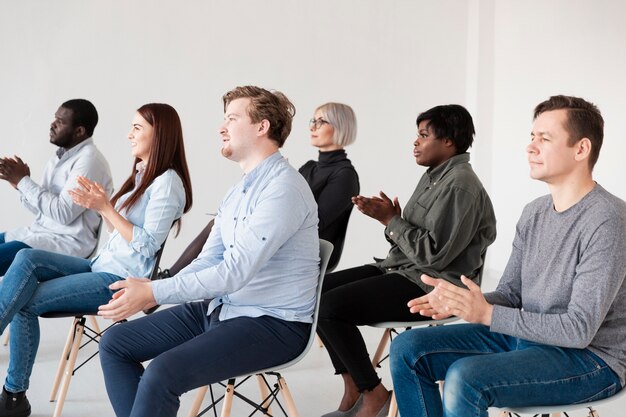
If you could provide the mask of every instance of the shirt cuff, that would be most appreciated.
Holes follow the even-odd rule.
[[[512,335],[512,330],[515,326],[516,320],[516,309],[502,306],[498,305],[493,305],[492,320],[490,328],[490,331],[505,334]]]
[[[168,304],[167,295],[173,293],[173,287],[172,282],[173,278],[169,278],[165,279],[156,281],[152,281],[152,288],[153,296],[158,304]]]
[[[385,229],[385,233],[389,238],[395,242],[400,234],[405,222],[399,215],[395,215],[391,220]]]
[[[31,194],[36,191],[39,187],[30,177],[31,176],[24,176],[18,183],[16,187],[18,191],[20,191],[27,199],[30,193]]]

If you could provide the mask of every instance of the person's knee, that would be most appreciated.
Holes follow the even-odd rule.
[[[114,325],[103,333],[99,343],[99,348],[101,356],[120,355],[122,350],[123,344],[123,330],[120,325]]]
[[[465,357],[454,362],[449,368],[446,374],[444,385],[444,397],[446,400],[446,409],[454,410],[460,407],[464,407],[471,403],[477,406],[482,403],[483,391],[480,376],[485,370],[483,366],[478,364],[474,357]]]
[[[172,394],[176,396],[181,396],[184,392],[182,392],[183,388],[178,387],[178,381],[181,376],[178,368],[170,361],[158,357],[150,362],[142,376],[141,379],[142,390],[155,394]]]
[[[28,248],[22,248],[17,252],[13,261],[13,263],[18,264],[20,264],[26,262],[33,262],[33,257],[36,256],[37,249]]]
[[[392,372],[394,368],[399,368],[406,365],[406,359],[407,353],[413,351],[414,347],[413,341],[406,337],[406,332],[399,335],[392,340],[389,351],[390,361]]]

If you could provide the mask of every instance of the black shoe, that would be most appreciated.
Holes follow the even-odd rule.
[[[31,407],[27,398],[25,392],[15,393],[8,392],[3,386],[2,392],[0,395],[0,417],[28,417],[31,413]]]

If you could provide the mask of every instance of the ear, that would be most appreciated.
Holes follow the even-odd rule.
[[[74,137],[84,137],[86,134],[86,130],[84,126],[78,126],[78,127],[74,129]]]
[[[575,149],[575,161],[582,161],[588,159],[590,155],[592,147],[591,141],[585,137],[581,139],[574,145]]]
[[[259,125],[257,132],[257,136],[264,136],[268,134],[270,126],[270,122],[266,119],[262,119]]]

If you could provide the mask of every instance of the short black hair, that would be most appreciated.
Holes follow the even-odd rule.
[[[434,107],[418,115],[416,122],[417,126],[423,121],[428,121],[428,126],[435,135],[437,139],[450,139],[454,143],[457,154],[465,153],[473,142],[475,131],[473,120],[469,112],[463,106],[455,104],[443,105]]]
[[[98,122],[98,114],[94,105],[89,101],[85,99],[74,99],[64,102],[61,107],[71,110],[73,114],[72,119],[72,123],[73,127],[83,126],[85,128],[87,136],[92,136],[95,128]]]

